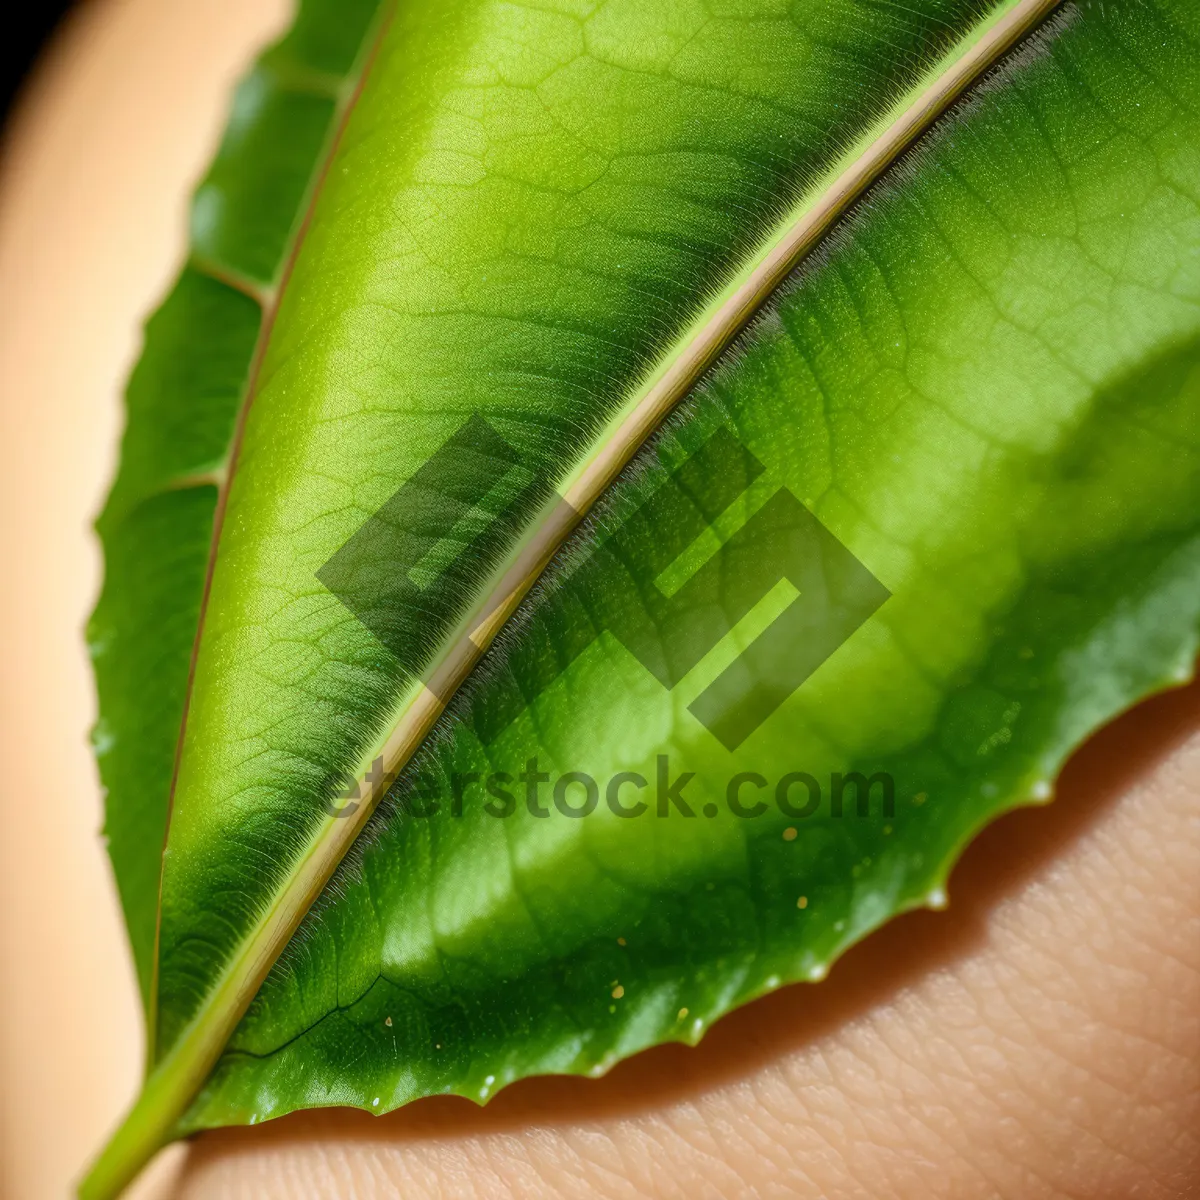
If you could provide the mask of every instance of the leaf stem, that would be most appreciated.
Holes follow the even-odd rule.
[[[178,1081],[178,1072],[168,1069],[171,1061],[167,1060],[147,1078],[136,1103],[79,1186],[79,1200],[111,1200],[119,1195],[136,1177],[155,1154],[172,1140],[172,1129],[178,1118],[178,1103],[172,1092]]]

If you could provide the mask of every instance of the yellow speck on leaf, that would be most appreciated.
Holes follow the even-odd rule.
[[[807,908],[808,900],[806,896],[800,896],[797,902],[797,906],[799,909],[803,909]]]

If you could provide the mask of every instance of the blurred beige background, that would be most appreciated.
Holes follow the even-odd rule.
[[[140,323],[164,290],[183,253],[187,192],[213,151],[233,82],[254,50],[287,21],[288,0],[209,0],[195,5],[154,0],[89,0],[74,14],[19,107],[0,164],[0,452],[0,752],[3,822],[0,839],[0,1191],[7,1200],[62,1197],[134,1094],[141,1055],[140,1017],[127,948],[105,856],[99,852],[100,798],[86,736],[94,717],[93,691],[81,632],[98,588],[100,561],[89,525],[106,491],[120,426],[119,394],[140,343]]]

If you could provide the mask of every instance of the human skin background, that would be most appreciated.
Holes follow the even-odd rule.
[[[139,1194],[192,1200],[354,1197],[721,1196],[1128,1198],[1200,1196],[1200,686],[1149,702],[1097,737],[1069,766],[1053,805],[1006,818],[977,841],[951,878],[951,910],[900,919],[847,956],[822,985],[789,987],[721,1021],[698,1048],[662,1047],[619,1066],[604,1080],[535,1080],[513,1086],[483,1110],[459,1099],[422,1102],[383,1118],[332,1110],[205,1136],[160,1163]],[[254,49],[287,19],[287,0],[91,0],[65,32],[10,129],[0,173],[0,757],[0,1195],[21,1200],[63,1196],[135,1093],[140,1067],[140,1021],[133,974],[101,840],[99,791],[85,736],[95,707],[81,631],[99,584],[100,559],[89,528],[113,468],[121,386],[138,349],[140,321],[162,294],[182,255],[187,193],[215,145],[233,80]]]

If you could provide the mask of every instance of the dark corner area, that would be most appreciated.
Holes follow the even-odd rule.
[[[0,41],[0,119],[6,117],[29,71],[35,63],[41,50],[71,5],[68,0],[41,0],[22,8],[17,19],[10,15],[7,31]]]

